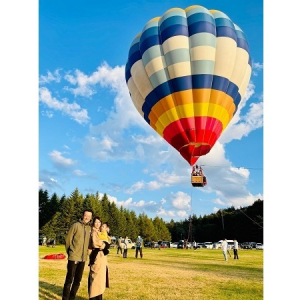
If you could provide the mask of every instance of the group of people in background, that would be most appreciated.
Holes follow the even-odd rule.
[[[228,253],[231,258],[231,255],[229,251],[228,246],[227,239],[224,239],[222,242],[221,246],[223,255],[226,262],[227,260],[228,262],[228,258],[227,255]],[[234,259],[239,259],[238,256],[238,243],[236,239],[234,240],[233,249],[234,255]]]

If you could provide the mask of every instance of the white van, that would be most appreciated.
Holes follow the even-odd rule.
[[[211,242],[204,242],[204,247],[207,249],[213,249],[213,243]]]
[[[128,241],[127,245],[127,249],[135,249],[136,245],[135,243],[130,240],[132,239],[127,239]],[[122,244],[122,248],[124,248],[124,240],[123,238],[121,242]]]

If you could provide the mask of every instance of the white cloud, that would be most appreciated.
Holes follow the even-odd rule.
[[[46,105],[48,107],[55,110],[60,111],[65,114],[69,116],[75,121],[81,124],[87,123],[89,120],[88,114],[86,109],[82,109],[78,104],[74,102],[72,103],[68,103],[67,99],[62,99],[64,100],[60,101],[54,97],[52,97],[51,93],[47,88],[43,87],[39,89],[39,101]]]
[[[258,62],[253,62],[252,65],[252,72],[253,76],[258,76],[258,72],[262,70],[263,68],[263,64],[262,64]]]
[[[142,189],[143,187],[144,189],[145,183],[143,181],[139,181],[141,182],[138,182],[134,184],[128,189],[124,191],[125,193],[132,194]]]
[[[61,168],[68,168],[72,166],[77,162],[73,160],[72,159],[63,157],[62,153],[56,150],[53,150],[49,155],[52,161],[56,167]]]
[[[87,176],[85,175],[87,174],[82,171],[78,169],[77,169],[73,171],[74,175],[79,176],[77,177],[82,177]]]
[[[191,200],[191,197],[185,193],[180,191],[176,193],[172,193],[171,198],[171,203],[174,208],[181,210],[190,210],[191,208],[190,204]]]
[[[213,200],[213,204],[214,203],[225,206],[226,205],[224,201],[223,202],[220,198],[216,198],[218,199]]]
[[[47,75],[41,75],[39,81],[40,84],[46,84],[51,82],[54,81],[57,83],[59,83],[61,80],[61,74],[60,76],[59,71],[62,69],[58,69],[53,72],[55,73],[51,73],[50,71],[47,71]]]

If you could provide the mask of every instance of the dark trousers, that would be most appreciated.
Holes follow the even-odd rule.
[[[67,268],[67,272],[63,289],[63,293],[62,300],[74,300],[77,292],[79,288],[83,273],[85,265],[85,262],[77,262],[75,265],[75,261],[72,261],[68,260]]]
[[[119,249],[122,255],[122,249],[119,245],[117,249],[117,255],[119,253]]]
[[[127,258],[127,250],[129,249],[123,249],[123,258]]]
[[[239,259],[238,256],[238,249],[233,249],[234,253],[234,259]]]
[[[143,256],[142,251],[142,247],[138,248],[139,247],[136,247],[135,258],[139,257],[138,256],[138,252],[140,252],[140,256],[142,259]]]

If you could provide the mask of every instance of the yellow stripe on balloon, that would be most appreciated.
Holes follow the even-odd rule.
[[[138,60],[138,61],[134,63],[134,64],[131,68],[131,74],[134,82],[143,98],[147,98],[146,97],[153,89],[152,85],[148,77],[143,65],[142,60]]]
[[[167,39],[162,45],[164,53],[165,54],[169,52],[170,51],[177,49],[185,48],[189,49],[189,37],[180,35],[179,36],[175,36]]]
[[[166,68],[165,58],[162,55],[151,60],[145,67],[145,69],[149,77],[155,73],[165,68]]]
[[[214,75],[215,75],[229,79],[232,73],[234,66],[236,54],[236,43],[233,39],[226,37],[218,37],[217,40],[216,52],[215,63]]]
[[[197,46],[190,49],[191,61],[202,60],[208,60],[215,61],[215,56],[216,50],[214,47],[210,46]]]
[[[197,103],[195,104],[191,104],[181,105],[170,109],[170,113],[175,116],[178,110],[184,110],[186,113],[185,118],[204,117],[211,117],[219,120],[222,124],[224,129],[230,121],[228,111],[219,105],[210,103]],[[165,128],[170,124],[168,115],[164,112],[158,119],[157,123],[155,124],[158,132],[162,135]],[[221,111],[222,118],[218,118]],[[194,106],[195,108],[195,113],[197,110],[198,114],[194,113]],[[203,112],[206,111],[206,113]]]
[[[191,74],[191,68],[190,61],[186,62],[184,62],[176,63],[172,65],[167,67],[169,74],[170,79],[177,78],[185,76],[190,76]]]

